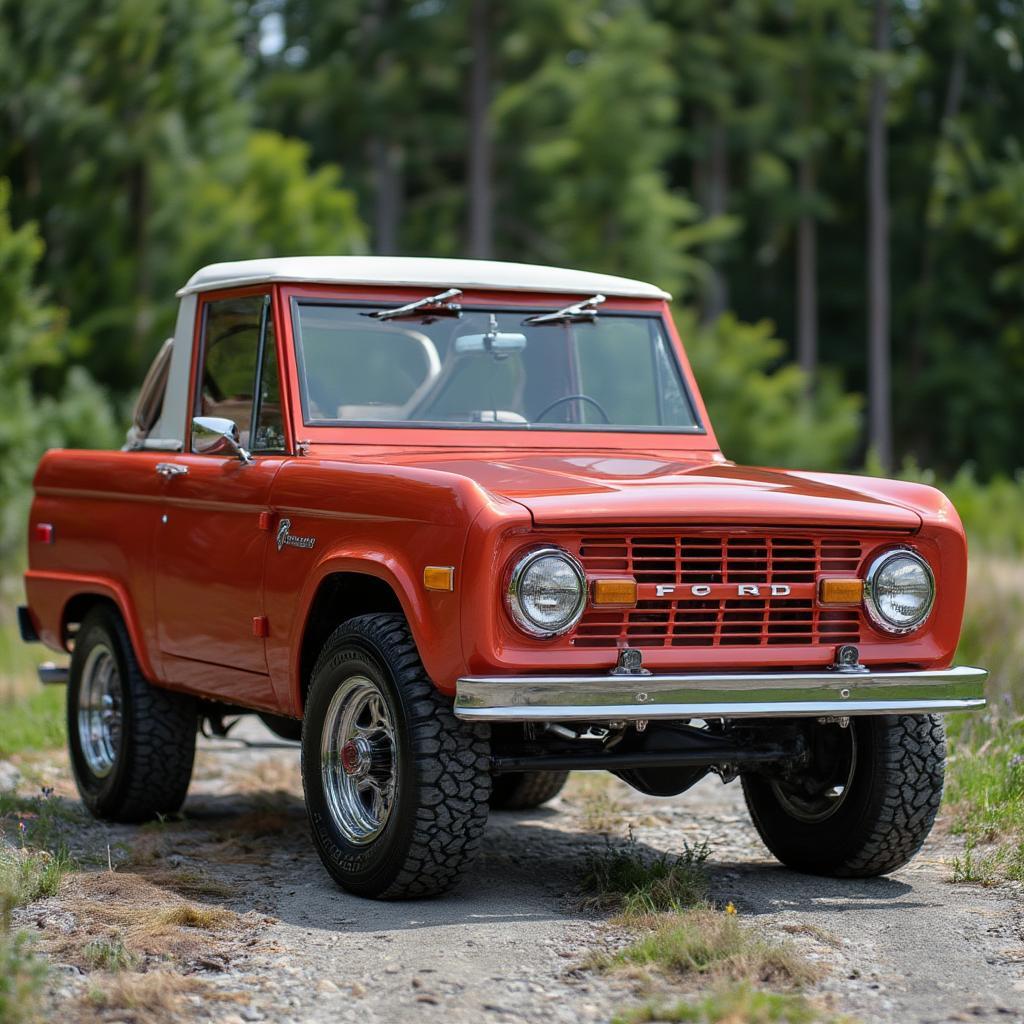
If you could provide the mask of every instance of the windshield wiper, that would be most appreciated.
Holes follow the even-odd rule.
[[[525,325],[535,325],[549,323],[559,323],[581,321],[595,321],[598,315],[597,305],[606,302],[606,296],[598,294],[585,300],[550,313],[538,314],[528,317],[521,322]]]
[[[384,320],[402,317],[417,313],[439,315],[448,315],[461,316],[461,304],[448,301],[461,295],[463,290],[456,288],[450,288],[442,292],[407,304],[399,307],[373,311],[365,314],[380,320]]]

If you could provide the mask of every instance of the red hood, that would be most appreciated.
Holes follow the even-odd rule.
[[[718,462],[673,460],[670,456],[629,453],[578,454],[489,452],[486,457],[449,453],[404,457],[422,466],[466,476],[492,492],[525,505],[538,525],[583,525],[593,523],[686,523],[701,524],[742,523],[867,528],[916,532],[923,520],[916,510],[879,492],[884,481],[846,476],[830,479],[826,473],[810,477],[784,471],[742,467]]]

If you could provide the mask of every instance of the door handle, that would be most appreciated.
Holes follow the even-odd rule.
[[[162,462],[155,465],[156,473],[167,478],[184,475],[188,473],[188,466],[174,463]]]

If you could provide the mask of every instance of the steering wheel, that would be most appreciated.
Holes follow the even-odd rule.
[[[605,424],[610,424],[610,418],[600,403],[595,399],[586,394],[578,393],[564,396],[557,399],[548,405],[534,418],[534,422],[541,422],[547,414],[561,405],[569,402],[576,401],[587,403],[596,409]]]

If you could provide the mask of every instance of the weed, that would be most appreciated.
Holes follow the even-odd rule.
[[[16,829],[22,844],[39,848],[58,849],[62,847],[69,825],[82,821],[83,813],[79,806],[54,795],[50,787],[43,787],[39,796],[27,797],[12,793],[0,793],[0,828]]]
[[[155,971],[142,974],[118,974],[104,986],[92,985],[84,997],[90,1005],[101,1010],[122,1010],[139,1011],[171,1016],[181,1009],[186,995],[201,991],[204,987],[201,982],[172,972]]]
[[[954,857],[951,879],[952,883],[972,883],[987,886],[995,885],[1001,880],[1024,881],[1024,842],[1015,842],[996,846],[991,852],[978,852],[974,841],[969,839],[963,856]]]
[[[705,842],[693,847],[685,842],[683,853],[675,858],[664,853],[652,860],[639,852],[634,836],[630,831],[628,847],[613,848],[610,843],[602,854],[589,858],[580,881],[590,905],[618,912],[624,919],[632,919],[655,913],[683,910],[706,900],[709,884],[705,863],[710,853]]]
[[[736,917],[704,905],[678,913],[666,914],[651,922],[653,929],[621,952],[611,957],[598,957],[594,966],[605,969],[621,966],[657,967],[673,975],[702,975],[775,985],[798,986],[818,980],[822,972],[790,945],[771,941]]]
[[[9,929],[9,907],[4,913],[5,920],[0,932],[0,1020],[6,1024],[23,1024],[36,1018],[39,998],[47,977],[47,970],[44,962],[33,954],[29,937],[22,932],[12,934]]]
[[[137,957],[125,945],[123,939],[119,934],[111,936],[93,939],[83,947],[82,956],[87,965],[94,970],[104,970],[114,973],[131,968],[137,963]]]
[[[612,1024],[644,1024],[648,1022],[689,1022],[693,1024],[793,1024],[841,1024],[845,1020],[819,1008],[800,994],[783,994],[760,991],[747,984],[738,984],[721,989],[696,1002],[679,1002],[673,1005],[646,1004],[616,1016]]]
[[[16,906],[55,895],[59,889],[63,877],[72,866],[66,850],[61,849],[56,854],[27,848],[18,849],[0,844],[0,899],[5,905]]]

